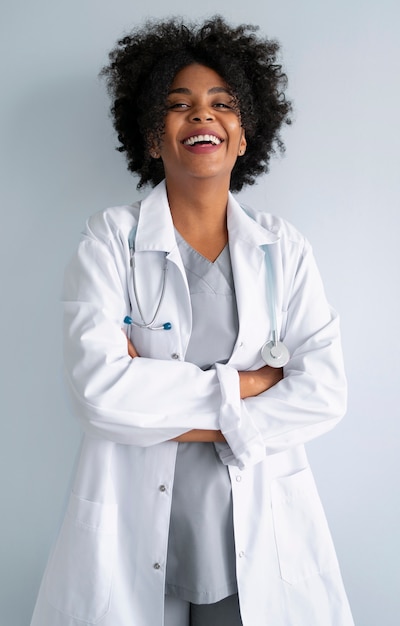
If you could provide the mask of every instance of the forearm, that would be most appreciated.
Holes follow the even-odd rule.
[[[251,371],[242,371],[238,372],[239,378],[240,397],[242,400],[247,398],[254,397],[268,390],[283,378],[283,368],[273,368],[267,365],[257,370]]]
[[[244,372],[239,372],[240,397],[242,399],[255,396],[265,391],[282,379],[283,375],[282,369],[275,369],[265,366],[259,370]],[[182,443],[189,442],[217,442],[222,443],[227,441],[220,430],[205,430],[195,429],[181,435],[172,440]]]
[[[183,434],[171,440],[181,443],[206,442],[219,442],[221,443],[226,441],[220,430],[208,430],[194,429]]]
[[[238,372],[239,376],[240,397],[242,399],[255,396],[263,392],[281,380],[283,376],[283,370],[266,366],[258,370],[250,371]],[[181,443],[210,442],[216,442],[223,443],[227,441],[220,430],[200,429],[193,429],[171,440]],[[128,353],[133,359],[139,356],[134,346],[131,341],[127,338],[128,348]]]

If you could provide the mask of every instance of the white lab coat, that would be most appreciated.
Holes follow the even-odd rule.
[[[67,269],[64,291],[65,309],[65,355],[66,375],[76,411],[85,433],[64,523],[47,565],[31,626],[162,626],[168,530],[177,443],[168,440],[193,428],[221,429],[228,443],[219,445],[220,460],[228,466],[232,487],[238,587],[243,626],[353,626],[353,622],[342,583],[335,552],[303,446],[305,442],[330,430],[344,414],[346,386],[344,377],[337,315],[329,308],[309,244],[291,225],[270,215],[242,209],[231,195],[228,206],[229,239],[240,326],[236,343],[229,363],[206,372],[183,360],[191,331],[191,307],[186,277],[176,242],[164,184],[160,184],[140,205],[111,208],[90,218],[77,253]],[[271,328],[264,246],[268,246],[274,266],[276,308],[280,333],[292,355],[281,382],[258,397],[240,400],[237,370],[261,368],[260,348],[270,337]],[[141,321],[133,293],[128,238],[137,226],[135,239],[137,286],[145,320],[151,319],[160,297],[163,263],[167,252],[168,266],[165,295],[157,321],[172,323],[171,331],[132,328],[132,340],[141,357],[131,360],[121,328],[125,315]]]

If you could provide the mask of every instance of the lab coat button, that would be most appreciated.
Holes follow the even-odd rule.
[[[161,492],[165,492],[166,490],[166,486],[162,484],[162,485],[159,486],[159,491]]]
[[[240,551],[238,555],[240,557],[238,558],[243,558],[245,554],[244,551]]]
[[[153,566],[153,567],[155,570],[159,570],[161,567],[159,563],[155,563]]]
[[[180,358],[179,354],[175,353],[174,352],[171,356],[172,359],[177,360]]]
[[[236,481],[239,482],[241,482],[242,478],[240,475],[237,475],[236,477]]]

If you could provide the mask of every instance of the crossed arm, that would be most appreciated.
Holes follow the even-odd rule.
[[[280,368],[274,368],[266,366],[254,371],[239,371],[240,397],[243,399],[256,396],[270,388],[280,381],[283,377],[283,370]],[[173,441],[182,442],[223,442],[226,440],[220,430],[209,430],[193,429],[173,439]],[[128,338],[128,353],[133,359],[139,356],[132,342]]]

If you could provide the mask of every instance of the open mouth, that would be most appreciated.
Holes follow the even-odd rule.
[[[203,135],[196,135],[189,137],[183,141],[183,145],[191,146],[200,145],[217,145],[221,144],[223,140],[216,136],[211,134],[207,134]]]

